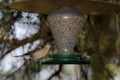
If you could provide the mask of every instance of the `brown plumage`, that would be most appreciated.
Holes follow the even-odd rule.
[[[29,52],[29,53],[17,56],[14,57],[28,57],[33,60],[38,61],[36,60],[40,60],[48,56],[49,48],[50,50],[51,44],[49,43],[47,43],[42,49],[38,50],[33,53]],[[33,51],[32,50],[32,52],[33,52]]]
[[[48,53],[51,46],[49,42],[48,44],[46,44],[44,48],[32,54],[31,57],[35,60],[39,60],[48,56]]]

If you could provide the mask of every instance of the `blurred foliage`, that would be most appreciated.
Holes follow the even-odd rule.
[[[84,26],[82,31],[81,32],[79,40],[79,44],[78,42],[80,48],[82,48],[93,47],[95,51],[95,53],[92,58],[91,61],[91,66],[93,70],[94,74],[93,76],[93,80],[99,79],[100,80],[109,80],[109,76],[110,78],[112,74],[108,69],[107,70],[106,72],[106,68],[105,65],[109,63],[111,63],[111,59],[116,56],[115,43],[117,36],[116,31],[113,31],[115,27],[115,20],[114,23],[113,22],[114,26],[113,25],[111,29],[111,21],[116,19],[114,15],[99,15],[95,16],[91,15],[88,15],[87,19],[86,19],[87,21]],[[109,71],[109,74],[108,72]]]

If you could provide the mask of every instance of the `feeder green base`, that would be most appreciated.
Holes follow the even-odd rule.
[[[42,64],[89,64],[90,62],[91,61],[87,60],[80,55],[72,54],[54,54],[49,57],[50,58],[44,59],[42,60]]]

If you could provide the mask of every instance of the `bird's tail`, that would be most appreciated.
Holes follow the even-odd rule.
[[[30,59],[30,55],[26,54],[28,55],[24,54],[22,55],[17,55],[13,57],[22,57],[28,59]]]

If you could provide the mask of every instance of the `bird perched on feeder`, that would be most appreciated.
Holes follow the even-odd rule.
[[[26,57],[33,60],[37,61],[42,59],[48,56],[49,49],[51,48],[51,43],[47,43],[42,49],[38,50],[33,53],[32,54],[33,51],[27,53],[22,55],[14,56],[17,57]]]
[[[91,48],[88,48],[84,50],[83,51],[82,57],[86,59],[87,60],[89,60],[95,51],[90,47]]]

